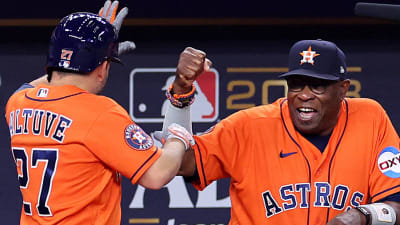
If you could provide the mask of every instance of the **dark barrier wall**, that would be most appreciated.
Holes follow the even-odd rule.
[[[235,0],[222,0],[218,1],[208,0],[203,0],[201,3],[193,1],[172,0],[166,1],[161,0],[143,1],[119,0],[122,6],[127,6],[132,10],[128,18],[239,18],[259,18],[272,17],[287,18],[306,17],[310,18],[325,17],[333,17],[337,18],[354,16],[353,10],[356,0],[334,0],[322,1],[318,0],[298,1],[276,1],[254,0],[241,1]],[[60,18],[72,12],[78,11],[85,11],[96,12],[104,2],[103,0],[93,0],[89,1],[71,0],[67,2],[60,2],[47,0],[39,1],[20,0],[18,1],[4,1],[2,4],[3,11],[0,18],[14,19],[17,18],[40,18],[45,19],[56,18]],[[362,2],[373,2],[398,4],[398,1],[392,0],[365,0]]]
[[[199,134],[222,119],[240,109],[270,103],[276,99],[285,96],[285,83],[276,76],[287,70],[287,52],[298,36],[311,37],[308,32],[285,39],[262,40],[246,38],[242,41],[235,38],[223,40],[216,38],[188,39],[177,41],[151,37],[147,40],[143,39],[137,42],[138,48],[135,53],[121,57],[126,66],[113,65],[110,78],[103,94],[113,98],[123,106],[137,123],[148,133],[161,129],[165,87],[171,80],[180,52],[188,45],[205,50],[214,64],[213,70],[202,77],[197,84],[200,89],[192,115],[194,121],[194,131]],[[229,220],[230,206],[228,191],[228,180],[215,182],[202,192],[198,192],[180,177],[176,177],[173,181],[158,191],[146,190],[139,186],[130,184],[125,178],[123,181],[122,224],[163,224],[172,225],[195,224],[227,224]],[[400,129],[400,107],[398,103],[399,65],[400,52],[398,46],[400,42],[394,38],[363,39],[363,37],[354,38],[340,38],[334,39],[347,55],[348,68],[352,77],[351,87],[349,97],[366,97],[375,99],[385,107],[397,130]],[[16,43],[11,41],[0,45],[0,99],[2,116],[7,98],[24,82],[30,81],[43,73],[46,48],[45,42],[22,42]],[[3,117],[0,121],[0,224],[14,225],[18,224],[22,200],[19,192],[15,167],[9,148],[9,133]],[[210,32],[211,37],[217,33]]]

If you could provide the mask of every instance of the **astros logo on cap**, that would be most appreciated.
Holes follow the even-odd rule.
[[[317,51],[312,51],[312,49],[310,45],[307,51],[300,52],[299,54],[303,56],[303,57],[300,64],[302,65],[304,63],[309,63],[313,65],[314,65],[314,57],[321,55],[315,52]]]
[[[394,178],[399,178],[400,176],[400,152],[397,148],[390,146],[383,149],[378,158],[378,167],[382,173],[389,177]]]
[[[126,127],[124,132],[125,134],[125,139],[128,145],[129,145],[136,150],[146,150],[152,147],[153,145],[153,141],[151,137],[147,134],[138,126],[134,124],[131,124]]]

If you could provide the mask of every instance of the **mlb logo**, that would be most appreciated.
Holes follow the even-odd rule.
[[[37,97],[41,97],[44,98],[48,96],[49,90],[48,88],[40,88],[37,93]]]
[[[73,51],[71,50],[66,49],[62,49],[60,56],[59,66],[64,68],[68,68],[70,65],[70,61],[73,54]]]
[[[61,60],[59,63],[59,66],[65,68],[69,68],[70,64],[70,61]]]
[[[162,123],[164,118],[168,103],[165,93],[170,85],[174,82],[175,76],[176,68],[135,68],[130,75],[130,103],[129,107],[130,115],[135,122],[140,123]],[[196,88],[195,99],[194,103],[191,106],[191,116],[192,122],[213,122],[219,117],[219,74],[213,67],[209,72],[205,72],[198,77],[194,84]]]

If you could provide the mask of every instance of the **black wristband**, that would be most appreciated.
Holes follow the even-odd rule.
[[[192,88],[190,92],[188,93],[179,95],[174,93],[173,88],[173,84],[171,84],[169,88],[166,92],[166,97],[168,98],[172,105],[179,108],[183,108],[190,105],[194,102],[195,92],[196,94],[196,89],[194,84],[192,84]]]
[[[366,222],[365,225],[369,225],[371,219],[371,215],[370,212],[363,207],[359,206],[358,206],[356,207],[355,208],[355,209],[362,213],[366,218]]]

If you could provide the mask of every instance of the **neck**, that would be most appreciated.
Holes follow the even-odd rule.
[[[84,90],[85,90],[91,93],[94,93],[94,82],[92,77],[90,74],[84,75],[86,74],[81,74],[69,73],[63,72],[53,71],[52,78],[50,82],[50,85],[55,86],[72,85]]]

